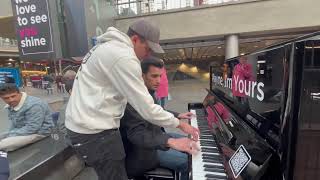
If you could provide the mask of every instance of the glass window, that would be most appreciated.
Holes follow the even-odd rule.
[[[313,46],[314,57],[313,59],[314,67],[320,67],[320,41],[314,41],[314,48]]]
[[[311,48],[309,42],[306,42],[305,48],[313,52],[311,63],[305,63],[303,71],[302,85],[302,89],[300,101],[300,108],[299,127],[298,134],[296,160],[294,174],[295,179],[299,180],[310,179],[320,179],[320,161],[319,157],[320,153],[320,146],[319,144],[320,132],[320,79],[319,52],[320,50],[318,46],[320,42],[319,40],[315,40],[312,42],[313,46]],[[311,61],[308,59],[303,59],[306,61]],[[305,51],[305,53],[310,53],[309,51]],[[305,57],[309,57],[306,54]]]

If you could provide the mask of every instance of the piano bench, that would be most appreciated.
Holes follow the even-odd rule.
[[[166,179],[179,180],[179,173],[169,169],[161,167],[159,167],[157,168],[152,170],[145,173],[144,174],[144,178],[145,176],[147,180],[153,180],[162,179]]]

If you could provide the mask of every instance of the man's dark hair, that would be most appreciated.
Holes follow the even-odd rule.
[[[130,28],[129,28],[127,32],[127,34],[130,38],[131,37],[135,35],[137,35],[143,43],[145,40],[146,39],[134,31]]]
[[[72,91],[74,80],[75,79],[70,79],[68,80],[67,80],[63,83],[65,83],[65,89],[69,94],[71,89]]]
[[[11,93],[18,92],[18,93],[20,92],[17,86],[15,85],[17,84],[11,83],[1,83],[0,86],[0,96],[6,95]]]
[[[159,68],[163,68],[164,64],[164,63],[161,59],[154,57],[149,57],[145,59],[141,62],[141,65],[142,73],[146,74],[147,72],[148,74],[149,68],[150,66],[154,66]]]

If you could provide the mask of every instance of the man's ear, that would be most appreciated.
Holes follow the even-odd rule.
[[[132,35],[134,36],[131,36],[131,39],[134,45],[139,39],[140,38],[136,35]]]

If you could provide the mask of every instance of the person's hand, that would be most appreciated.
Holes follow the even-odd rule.
[[[193,115],[194,116],[195,115],[191,112],[187,112],[185,113],[181,113],[178,115],[178,119],[191,119]]]
[[[173,138],[169,138],[167,142],[167,145],[171,148],[180,151],[186,152],[190,154],[195,154],[200,150],[195,141],[192,140],[188,138],[176,138],[178,139]]]
[[[178,128],[187,134],[190,134],[191,135],[193,140],[196,141],[198,141],[199,135],[199,129],[196,128],[192,126],[185,122],[181,121],[180,122],[180,123],[178,127],[176,128]]]

